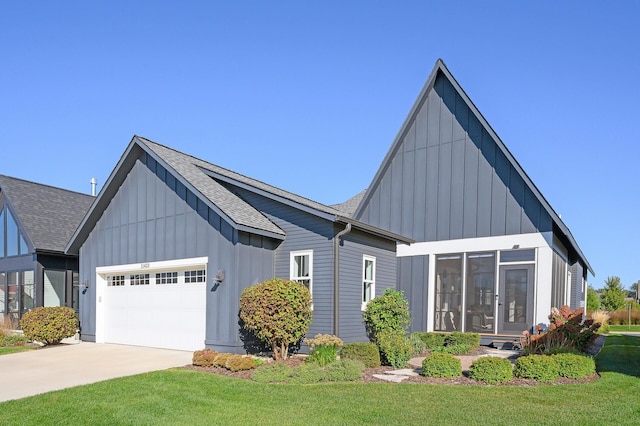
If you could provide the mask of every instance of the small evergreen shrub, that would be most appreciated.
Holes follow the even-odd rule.
[[[28,340],[25,336],[21,335],[16,335],[12,334],[2,335],[0,333],[0,347],[12,347],[23,346],[27,344]]]
[[[480,334],[476,333],[467,332],[465,333],[457,331],[449,334],[445,337],[445,346],[468,345],[472,348],[476,348],[480,346]]]
[[[340,352],[340,360],[353,360],[362,362],[366,368],[373,368],[378,367],[381,365],[379,348],[373,343],[364,343],[359,342],[355,343],[348,343],[343,346]]]
[[[425,344],[417,333],[413,333],[409,335],[409,337],[412,348],[412,356],[416,356],[421,354],[427,349],[426,344]]]
[[[432,349],[438,347],[445,346],[445,340],[448,335],[444,333],[424,332],[416,332],[412,334],[420,338],[424,343],[426,349]]]
[[[256,362],[250,357],[239,355],[231,355],[227,360],[224,367],[233,372],[245,370],[250,370],[256,368],[257,366]]]
[[[426,377],[449,378],[460,376],[462,373],[461,361],[450,354],[440,353],[433,353],[423,359],[422,366],[422,375]]]
[[[568,347],[559,347],[555,348],[549,348],[546,353],[547,355],[564,354],[568,354],[566,353],[573,354],[580,354],[581,352],[574,348]]]
[[[233,355],[229,353],[220,353],[215,356],[215,357],[213,361],[213,366],[221,368],[225,368],[227,360]]]
[[[557,363],[559,367],[559,376],[575,379],[581,379],[593,374],[596,372],[594,359],[589,356],[570,353],[562,353],[551,356]]]
[[[196,366],[200,366],[209,367],[214,365],[214,361],[219,352],[213,350],[209,348],[204,349],[200,350],[194,352],[192,360],[192,364]]]
[[[469,354],[473,352],[475,348],[468,344],[456,344],[454,345],[449,345],[442,347],[436,347],[432,349],[432,353],[443,353],[455,355],[462,355]]]
[[[553,356],[539,355],[535,354],[517,358],[514,370],[514,375],[519,378],[532,379],[542,382],[554,382],[559,376],[559,365]]]
[[[325,366],[336,361],[339,348],[343,346],[343,341],[339,338],[337,336],[325,334],[317,334],[313,339],[305,339],[304,342],[310,346],[310,354],[307,361],[316,363],[321,366]]]
[[[411,342],[403,332],[391,331],[383,331],[378,333],[376,338],[381,357],[383,364],[391,366],[395,368],[400,368],[404,367],[412,356],[412,347]]]
[[[69,307],[38,307],[25,313],[20,321],[20,325],[25,337],[31,341],[36,341],[47,345],[60,343],[65,338],[74,336],[78,328],[78,320],[74,309]]]
[[[511,362],[507,359],[499,357],[493,357],[481,357],[474,361],[470,367],[469,374],[470,378],[490,384],[495,384],[507,382],[511,380],[513,376],[513,370]]]
[[[410,324],[410,315],[407,301],[404,297],[402,292],[389,288],[380,296],[375,298],[368,303],[364,312],[363,319],[369,336],[372,341],[376,341],[378,333],[385,331],[387,332],[392,331],[403,334]]]

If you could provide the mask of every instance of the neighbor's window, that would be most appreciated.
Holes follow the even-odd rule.
[[[366,308],[367,303],[375,297],[375,270],[376,258],[368,255],[363,255],[363,276],[362,280],[363,284],[362,293],[362,311]]]
[[[134,286],[135,285],[149,285],[150,278],[150,274],[134,274],[130,276],[130,285]]]
[[[123,275],[116,275],[114,276],[107,276],[107,286],[124,286],[125,282],[125,276]]]
[[[184,275],[185,279],[185,283],[199,283],[206,282],[206,270],[202,269],[203,270],[197,270],[185,271]]]
[[[158,284],[177,284],[178,282],[178,273],[176,272],[162,272],[160,273],[156,273],[155,276],[155,283]]]

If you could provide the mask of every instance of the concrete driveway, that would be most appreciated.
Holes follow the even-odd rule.
[[[86,342],[81,342],[0,356],[0,377],[3,384],[0,388],[0,401],[12,400],[55,390],[126,376],[191,364],[192,352],[109,344],[98,344]]]

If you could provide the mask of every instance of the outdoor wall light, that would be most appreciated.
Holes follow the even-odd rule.
[[[211,289],[212,292],[215,292],[224,280],[225,276],[225,273],[223,269],[219,269],[216,274],[213,280],[214,285]]]
[[[89,287],[90,282],[88,281],[90,280],[84,280],[81,286],[82,288],[82,294],[85,294],[87,291]]]

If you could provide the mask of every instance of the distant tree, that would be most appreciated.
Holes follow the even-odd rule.
[[[587,310],[590,311],[594,311],[599,309],[600,307],[600,298],[598,294],[594,288],[590,285],[589,284],[587,291]]]
[[[612,312],[624,307],[625,303],[625,298],[627,293],[620,281],[620,278],[616,276],[606,278],[605,286],[600,295],[601,306],[607,311]]]
[[[638,295],[638,281],[630,286],[630,290],[628,296],[629,297],[630,297],[637,300],[638,299],[640,295]]]

